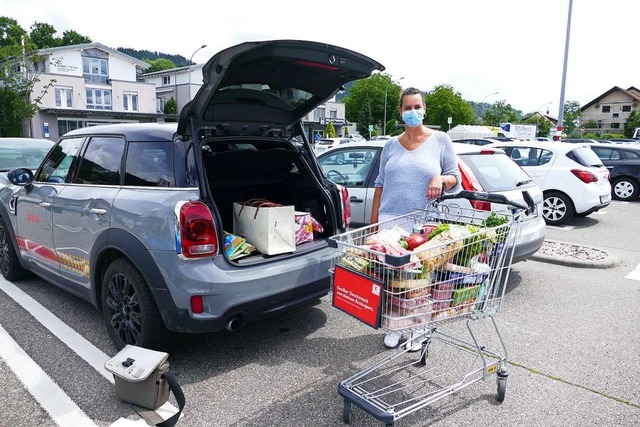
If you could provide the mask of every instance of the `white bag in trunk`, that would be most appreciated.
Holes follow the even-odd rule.
[[[255,246],[257,250],[266,255],[273,255],[295,251],[295,207],[279,205],[264,199],[252,199],[246,202],[233,204],[233,233],[246,238],[247,242]]]

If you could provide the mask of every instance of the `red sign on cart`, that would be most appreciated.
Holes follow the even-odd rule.
[[[343,311],[368,325],[377,329],[380,327],[381,319],[381,307],[383,283],[371,277],[343,267],[336,264],[334,271],[333,294],[333,306]]]

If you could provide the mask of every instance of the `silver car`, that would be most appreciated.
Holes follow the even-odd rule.
[[[501,194],[514,201],[526,205],[522,192],[527,191],[535,203],[535,211],[526,217],[516,242],[513,262],[525,260],[537,251],[544,243],[546,227],[542,214],[542,191],[525,172],[500,149],[486,148],[478,145],[454,143],[462,178],[462,190],[481,191]],[[351,208],[351,227],[357,227],[369,224],[374,191],[374,183],[379,170],[380,153],[387,141],[370,141],[337,147],[318,156],[319,163],[329,179],[347,188],[349,192]],[[472,207],[480,211],[486,211],[487,215],[494,210],[499,212],[505,209],[505,205],[456,199],[454,203],[467,208]]]
[[[101,312],[108,332],[117,349],[129,344],[158,349],[170,348],[175,332],[208,332],[236,328],[241,324],[319,299],[329,291],[329,269],[334,252],[328,247],[327,238],[346,229],[349,217],[347,192],[323,176],[300,120],[350,81],[367,77],[384,66],[353,51],[321,43],[298,41],[247,42],[225,50],[212,57],[203,68],[203,87],[181,112],[178,124],[139,123],[107,125],[78,129],[64,135],[34,173],[28,168],[13,169],[8,175],[12,185],[0,189],[0,271],[10,281],[29,271],[94,304]],[[312,240],[296,246],[293,252],[270,256],[256,252],[234,260],[225,251],[225,231],[233,232],[233,205],[259,197],[309,213],[321,226]]]

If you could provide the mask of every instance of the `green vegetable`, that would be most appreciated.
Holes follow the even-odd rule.
[[[434,237],[441,233],[450,229],[449,224],[439,224],[428,236],[428,240],[430,240]]]
[[[504,224],[508,222],[509,220],[510,219],[506,216],[501,216],[503,217],[498,216],[495,212],[491,212],[491,214],[484,220],[483,221],[482,225],[485,227],[490,228],[499,226]]]
[[[483,233],[464,239],[463,243],[464,245],[463,249],[454,256],[452,263],[463,266],[468,266],[469,261],[475,256],[479,254],[483,251],[483,241],[486,237],[484,233]],[[470,224],[465,227],[473,234],[477,233],[480,229],[473,225]]]

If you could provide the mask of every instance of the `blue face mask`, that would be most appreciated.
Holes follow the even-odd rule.
[[[402,115],[402,119],[407,126],[411,127],[416,127],[421,125],[424,118],[424,111],[421,109],[412,110],[404,111]]]

